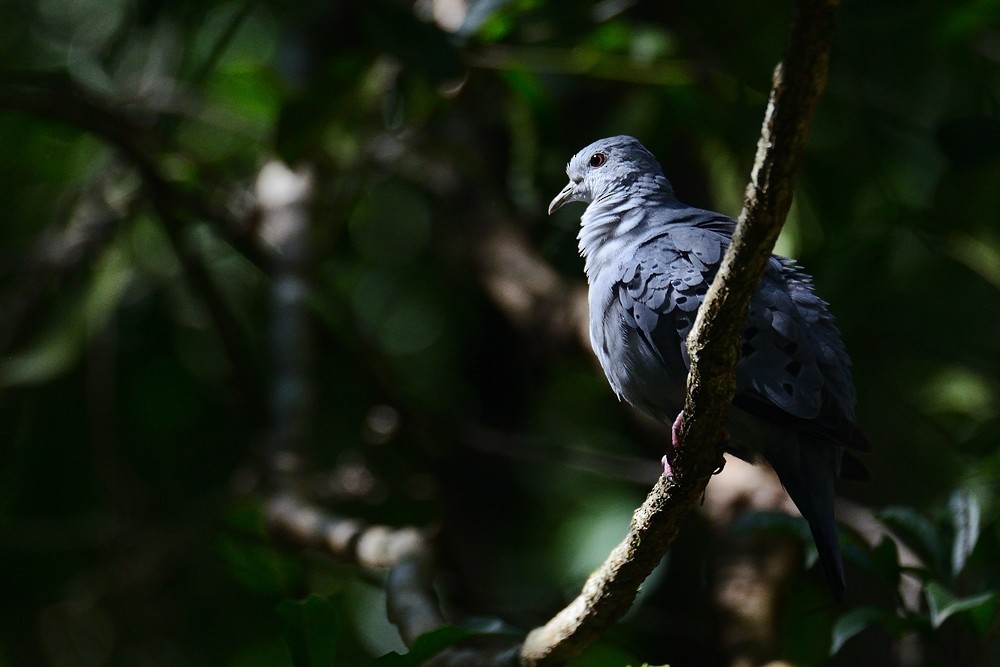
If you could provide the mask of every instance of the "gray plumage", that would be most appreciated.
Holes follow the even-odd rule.
[[[632,137],[620,136],[599,140],[572,157],[566,169],[570,182],[550,204],[549,214],[569,201],[587,202],[578,237],[589,285],[590,331],[592,345],[616,395],[668,424],[682,408],[689,361],[685,341],[735,228],[735,221],[723,215],[685,205],[678,200],[654,156]],[[748,461],[766,459],[811,527],[826,575],[838,599],[844,590],[844,576],[833,513],[834,476],[865,479],[868,471],[844,449],[870,450],[868,441],[854,423],[855,394],[850,375],[850,361],[825,302],[814,294],[811,278],[789,259],[773,255],[751,303],[742,333],[743,355],[736,369],[737,392],[726,425],[730,435],[726,450]]]

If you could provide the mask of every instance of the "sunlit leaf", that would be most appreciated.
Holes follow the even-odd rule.
[[[979,538],[981,509],[977,496],[970,489],[960,488],[955,491],[950,498],[948,504],[954,530],[954,537],[952,545],[952,573],[956,575],[961,572],[975,547]]]
[[[991,617],[996,608],[1000,594],[996,591],[990,591],[962,598],[958,598],[935,580],[927,584],[924,590],[930,614],[931,623],[934,628],[938,628],[950,617],[956,614],[981,610],[987,617]]]

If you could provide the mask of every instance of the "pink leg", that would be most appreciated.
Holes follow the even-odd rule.
[[[684,412],[682,409],[678,414],[673,423],[671,429],[671,446],[661,460],[664,475],[669,478],[674,476],[672,468],[672,461],[677,450],[681,444],[679,431],[683,424]]]
[[[684,417],[684,412],[682,409],[678,414],[673,423],[671,429],[671,446],[661,460],[664,475],[669,478],[673,477],[674,473],[672,467],[672,463],[677,451],[681,447],[680,430],[682,428]],[[720,454],[718,465],[712,474],[718,474],[724,468],[725,460]],[[724,436],[728,441],[728,432]]]

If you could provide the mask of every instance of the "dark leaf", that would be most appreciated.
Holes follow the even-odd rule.
[[[285,622],[284,638],[290,650],[295,667],[330,667],[335,664],[335,657],[337,642],[339,609],[328,599],[315,594],[303,601],[284,601],[276,609]]]
[[[980,163],[1000,156],[1000,121],[995,117],[984,115],[972,115],[959,118],[952,118],[941,123],[937,130],[937,141],[943,152],[954,162],[962,164]]]
[[[880,543],[871,551],[871,562],[874,569],[889,585],[892,590],[898,588],[901,572],[898,549],[894,540],[888,537],[884,537]]]
[[[402,654],[392,652],[377,659],[371,663],[371,667],[418,667],[431,657],[439,653],[446,648],[473,635],[473,633],[465,629],[453,626],[445,626],[423,635],[418,638],[408,653]]]
[[[946,555],[950,547],[941,532],[926,518],[910,507],[894,506],[884,509],[879,515],[883,522],[896,532],[904,542],[916,552],[929,568],[938,573],[948,573],[948,559]]]
[[[853,609],[840,617],[836,622],[833,628],[830,655],[834,655],[839,652],[846,642],[867,628],[875,624],[890,625],[896,618],[894,614],[888,610],[880,607],[866,606]]]

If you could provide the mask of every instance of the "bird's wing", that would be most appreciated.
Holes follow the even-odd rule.
[[[759,286],[752,299],[746,324],[742,332],[742,356],[737,368],[737,392],[734,403],[742,409],[795,430],[816,434],[843,446],[869,451],[870,443],[853,422],[854,392],[849,373],[850,362],[825,302],[813,293],[810,278],[789,260],[773,256]]]
[[[621,272],[616,287],[623,314],[623,324],[636,330],[641,339],[671,373],[685,373],[690,363],[685,342],[708,287],[716,272],[725,246],[726,238],[714,232],[679,225],[667,228],[640,244],[633,255],[621,265]]]
[[[771,261],[759,289],[755,292],[742,333],[743,356],[737,367],[737,395],[733,402],[743,410],[797,431],[812,433],[845,446],[865,450],[871,446],[852,420],[853,396],[848,368],[850,364],[824,302],[813,294],[808,277],[792,264],[774,257]],[[616,288],[623,313],[623,325],[632,327],[670,372],[685,372],[690,364],[685,341],[727,245],[731,219],[707,217],[701,225],[672,225],[640,245],[632,258],[623,263]]]

